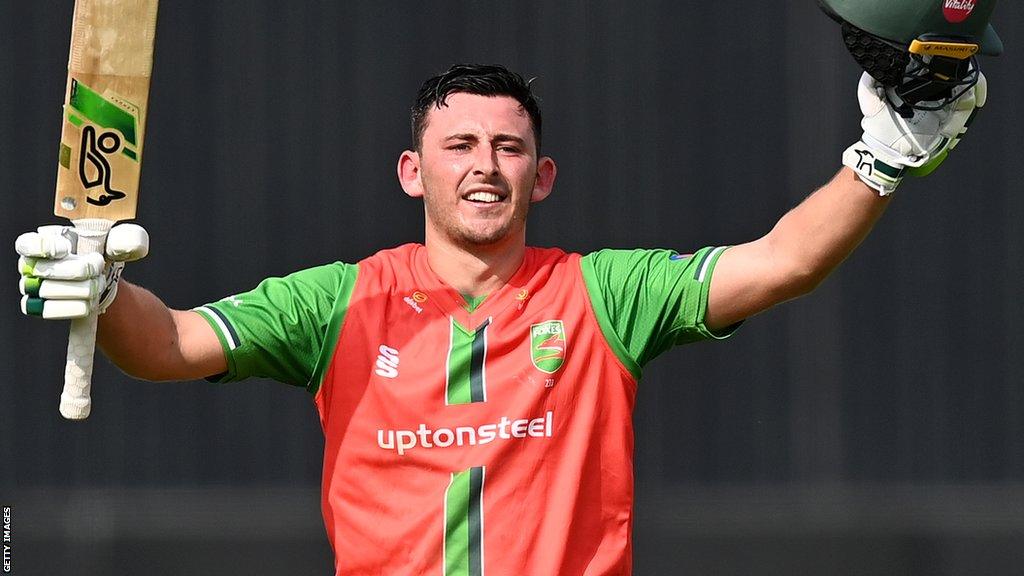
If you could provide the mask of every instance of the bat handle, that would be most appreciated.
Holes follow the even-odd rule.
[[[94,311],[86,317],[72,320],[70,330],[65,371],[64,387],[60,399],[60,412],[63,417],[70,420],[83,420],[89,416],[91,409],[91,383],[94,361],[95,343],[98,319],[98,314]],[[113,222],[99,219],[75,220],[75,232],[77,236],[77,254],[100,252],[104,249],[106,237]]]

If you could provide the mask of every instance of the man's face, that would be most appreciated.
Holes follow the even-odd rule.
[[[554,178],[554,163],[545,157],[538,162],[535,139],[528,114],[514,98],[502,96],[491,97],[462,93],[448,95],[446,106],[429,110],[420,153],[405,152],[399,165],[399,174],[406,191],[413,196],[424,196],[428,239],[441,237],[459,246],[469,248],[489,246],[518,238],[525,238],[525,222],[530,202],[538,201],[547,195]]]

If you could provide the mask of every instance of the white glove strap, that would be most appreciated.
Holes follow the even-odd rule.
[[[902,180],[905,168],[898,164],[889,162],[879,156],[876,151],[862,141],[859,141],[845,150],[842,157],[843,164],[853,169],[864,183],[878,192],[880,196],[887,196],[893,193]]]

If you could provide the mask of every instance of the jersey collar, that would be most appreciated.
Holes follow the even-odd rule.
[[[427,294],[427,302],[439,310],[443,315],[451,317],[466,329],[473,330],[506,309],[510,305],[523,303],[529,296],[527,284],[532,276],[530,272],[534,267],[535,250],[527,247],[521,264],[511,278],[501,287],[487,295],[483,303],[470,313],[466,308],[466,301],[460,293],[449,285],[435,273],[429,265],[425,246],[419,245],[413,259],[413,275],[419,290]]]

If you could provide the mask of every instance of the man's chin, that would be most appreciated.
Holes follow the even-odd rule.
[[[495,233],[491,234],[464,234],[459,237],[460,243],[466,246],[477,247],[489,247],[503,243],[507,239],[508,233]]]
[[[497,246],[507,242],[512,234],[512,232],[508,227],[492,230],[461,230],[457,236],[458,241],[465,246],[481,248]]]

